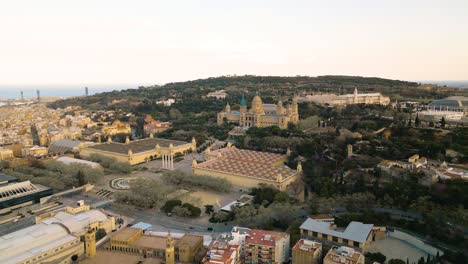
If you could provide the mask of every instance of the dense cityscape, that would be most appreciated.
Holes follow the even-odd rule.
[[[0,263],[195,263],[432,263],[465,261],[467,182],[468,99],[463,89],[368,78],[226,76],[215,78],[64,99],[51,98],[17,99],[8,101],[1,109],[0,135],[1,187]],[[406,95],[397,92],[407,86],[414,86],[414,94]],[[433,95],[423,98],[417,90],[431,90]],[[393,86],[393,94],[385,95],[386,86]]]

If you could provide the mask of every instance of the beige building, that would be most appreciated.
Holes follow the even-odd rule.
[[[1,148],[0,149],[0,161],[13,159],[14,158],[13,151],[11,149]]]
[[[119,120],[115,120],[112,124],[102,127],[102,130],[103,134],[107,136],[111,136],[119,134],[129,134],[131,133],[131,129],[130,124],[123,122],[122,122]]]
[[[218,125],[221,125],[225,122],[238,124],[241,126],[252,127],[262,127],[277,126],[282,129],[286,129],[289,123],[297,124],[299,120],[298,104],[295,96],[291,105],[284,107],[281,100],[276,104],[263,104],[261,99],[258,95],[253,98],[251,109],[247,109],[246,101],[243,96],[240,103],[240,111],[231,111],[231,106],[227,104],[224,111],[218,113],[217,120]]]
[[[90,229],[92,234],[97,228],[115,226],[113,218],[108,218],[105,214],[98,210],[90,210],[76,215],[60,212],[53,217],[44,219],[39,223],[0,237],[0,263],[5,264],[14,264],[19,263],[23,264],[42,263],[49,263],[64,264],[73,263],[73,259],[77,259],[83,256],[85,252],[85,243],[80,241],[80,236],[87,234]],[[111,232],[111,228],[105,230]]]
[[[379,93],[358,93],[358,89],[356,87],[353,94],[338,95],[332,94],[309,95],[299,98],[300,101],[307,102],[314,102],[320,104],[326,104],[334,106],[342,106],[354,104],[375,104],[386,105],[390,104],[390,98]]]
[[[162,122],[159,120],[155,120],[149,115],[147,115],[144,121],[144,131],[145,135],[147,135],[159,133],[164,131],[172,127],[172,123],[168,122]]]
[[[333,247],[327,254],[324,258],[323,263],[324,264],[364,264],[365,262],[365,258],[363,254],[354,250],[354,249],[347,247]]]
[[[193,263],[196,255],[203,249],[203,238],[202,236],[186,234],[180,238],[173,238],[169,233],[166,237],[144,234],[142,229],[138,228],[127,227],[122,229],[112,236],[109,242],[105,246],[105,250],[120,252],[128,254],[141,255],[151,258],[165,259],[169,250],[169,258],[172,259],[171,246],[174,242],[174,257],[177,263]]]
[[[21,151],[22,155],[22,157],[33,157],[35,158],[44,157],[48,155],[48,149],[47,147],[35,146],[26,146],[28,147],[23,147]]]
[[[289,254],[290,238],[289,234],[282,232],[268,231],[264,230],[252,229],[248,235],[245,240],[245,263],[250,264],[270,263],[275,264],[279,264],[287,262],[289,258]]]
[[[292,264],[318,264],[320,261],[322,253],[322,244],[317,242],[305,239],[300,239],[292,249]]]
[[[174,169],[173,165],[174,157],[178,155],[182,155],[196,150],[196,142],[194,138],[191,142],[187,142],[172,140],[158,138],[154,138],[151,133],[150,138],[131,141],[127,138],[126,143],[116,143],[109,140],[107,143],[99,143],[82,148],[79,154],[83,157],[89,157],[94,154],[100,155],[113,158],[120,162],[125,162],[133,165],[148,162],[155,159],[162,158],[162,167],[166,169]]]
[[[205,157],[206,161],[199,164],[194,160],[192,164],[192,170],[194,175],[204,175],[227,179],[234,185],[245,187],[256,187],[260,184],[264,184],[271,185],[284,192],[287,186],[299,178],[302,172],[302,167],[299,163],[297,170],[294,170],[286,166],[284,163],[287,159],[287,155],[266,152],[262,152],[242,149],[238,149],[228,144],[227,147],[213,151],[208,148],[205,152]]]

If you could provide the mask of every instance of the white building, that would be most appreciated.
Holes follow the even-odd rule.
[[[320,104],[328,104],[334,106],[342,106],[354,104],[375,104],[386,105],[390,104],[390,98],[385,96],[380,93],[359,93],[356,87],[353,94],[338,95],[334,94],[309,95],[299,98],[298,97],[298,101],[307,102],[314,102]]]

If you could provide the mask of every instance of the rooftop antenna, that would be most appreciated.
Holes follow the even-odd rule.
[[[24,101],[24,95],[23,91],[20,91],[21,96],[21,100]]]
[[[40,90],[38,90],[36,91],[37,95],[37,101],[40,102],[40,98],[41,100],[40,95]]]
[[[85,87],[85,96],[88,96],[89,94],[88,87]]]

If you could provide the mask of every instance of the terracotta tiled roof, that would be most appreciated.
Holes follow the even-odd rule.
[[[249,177],[265,179],[271,181],[275,181],[280,173],[283,179],[284,180],[297,174],[297,171],[283,165],[277,166],[272,165],[286,158],[286,156],[279,154],[239,149],[233,147],[231,148],[225,148],[214,151],[212,151],[209,155],[217,158],[212,158],[211,160],[204,162],[198,165],[199,168],[229,173]],[[221,152],[221,158],[216,156]]]

